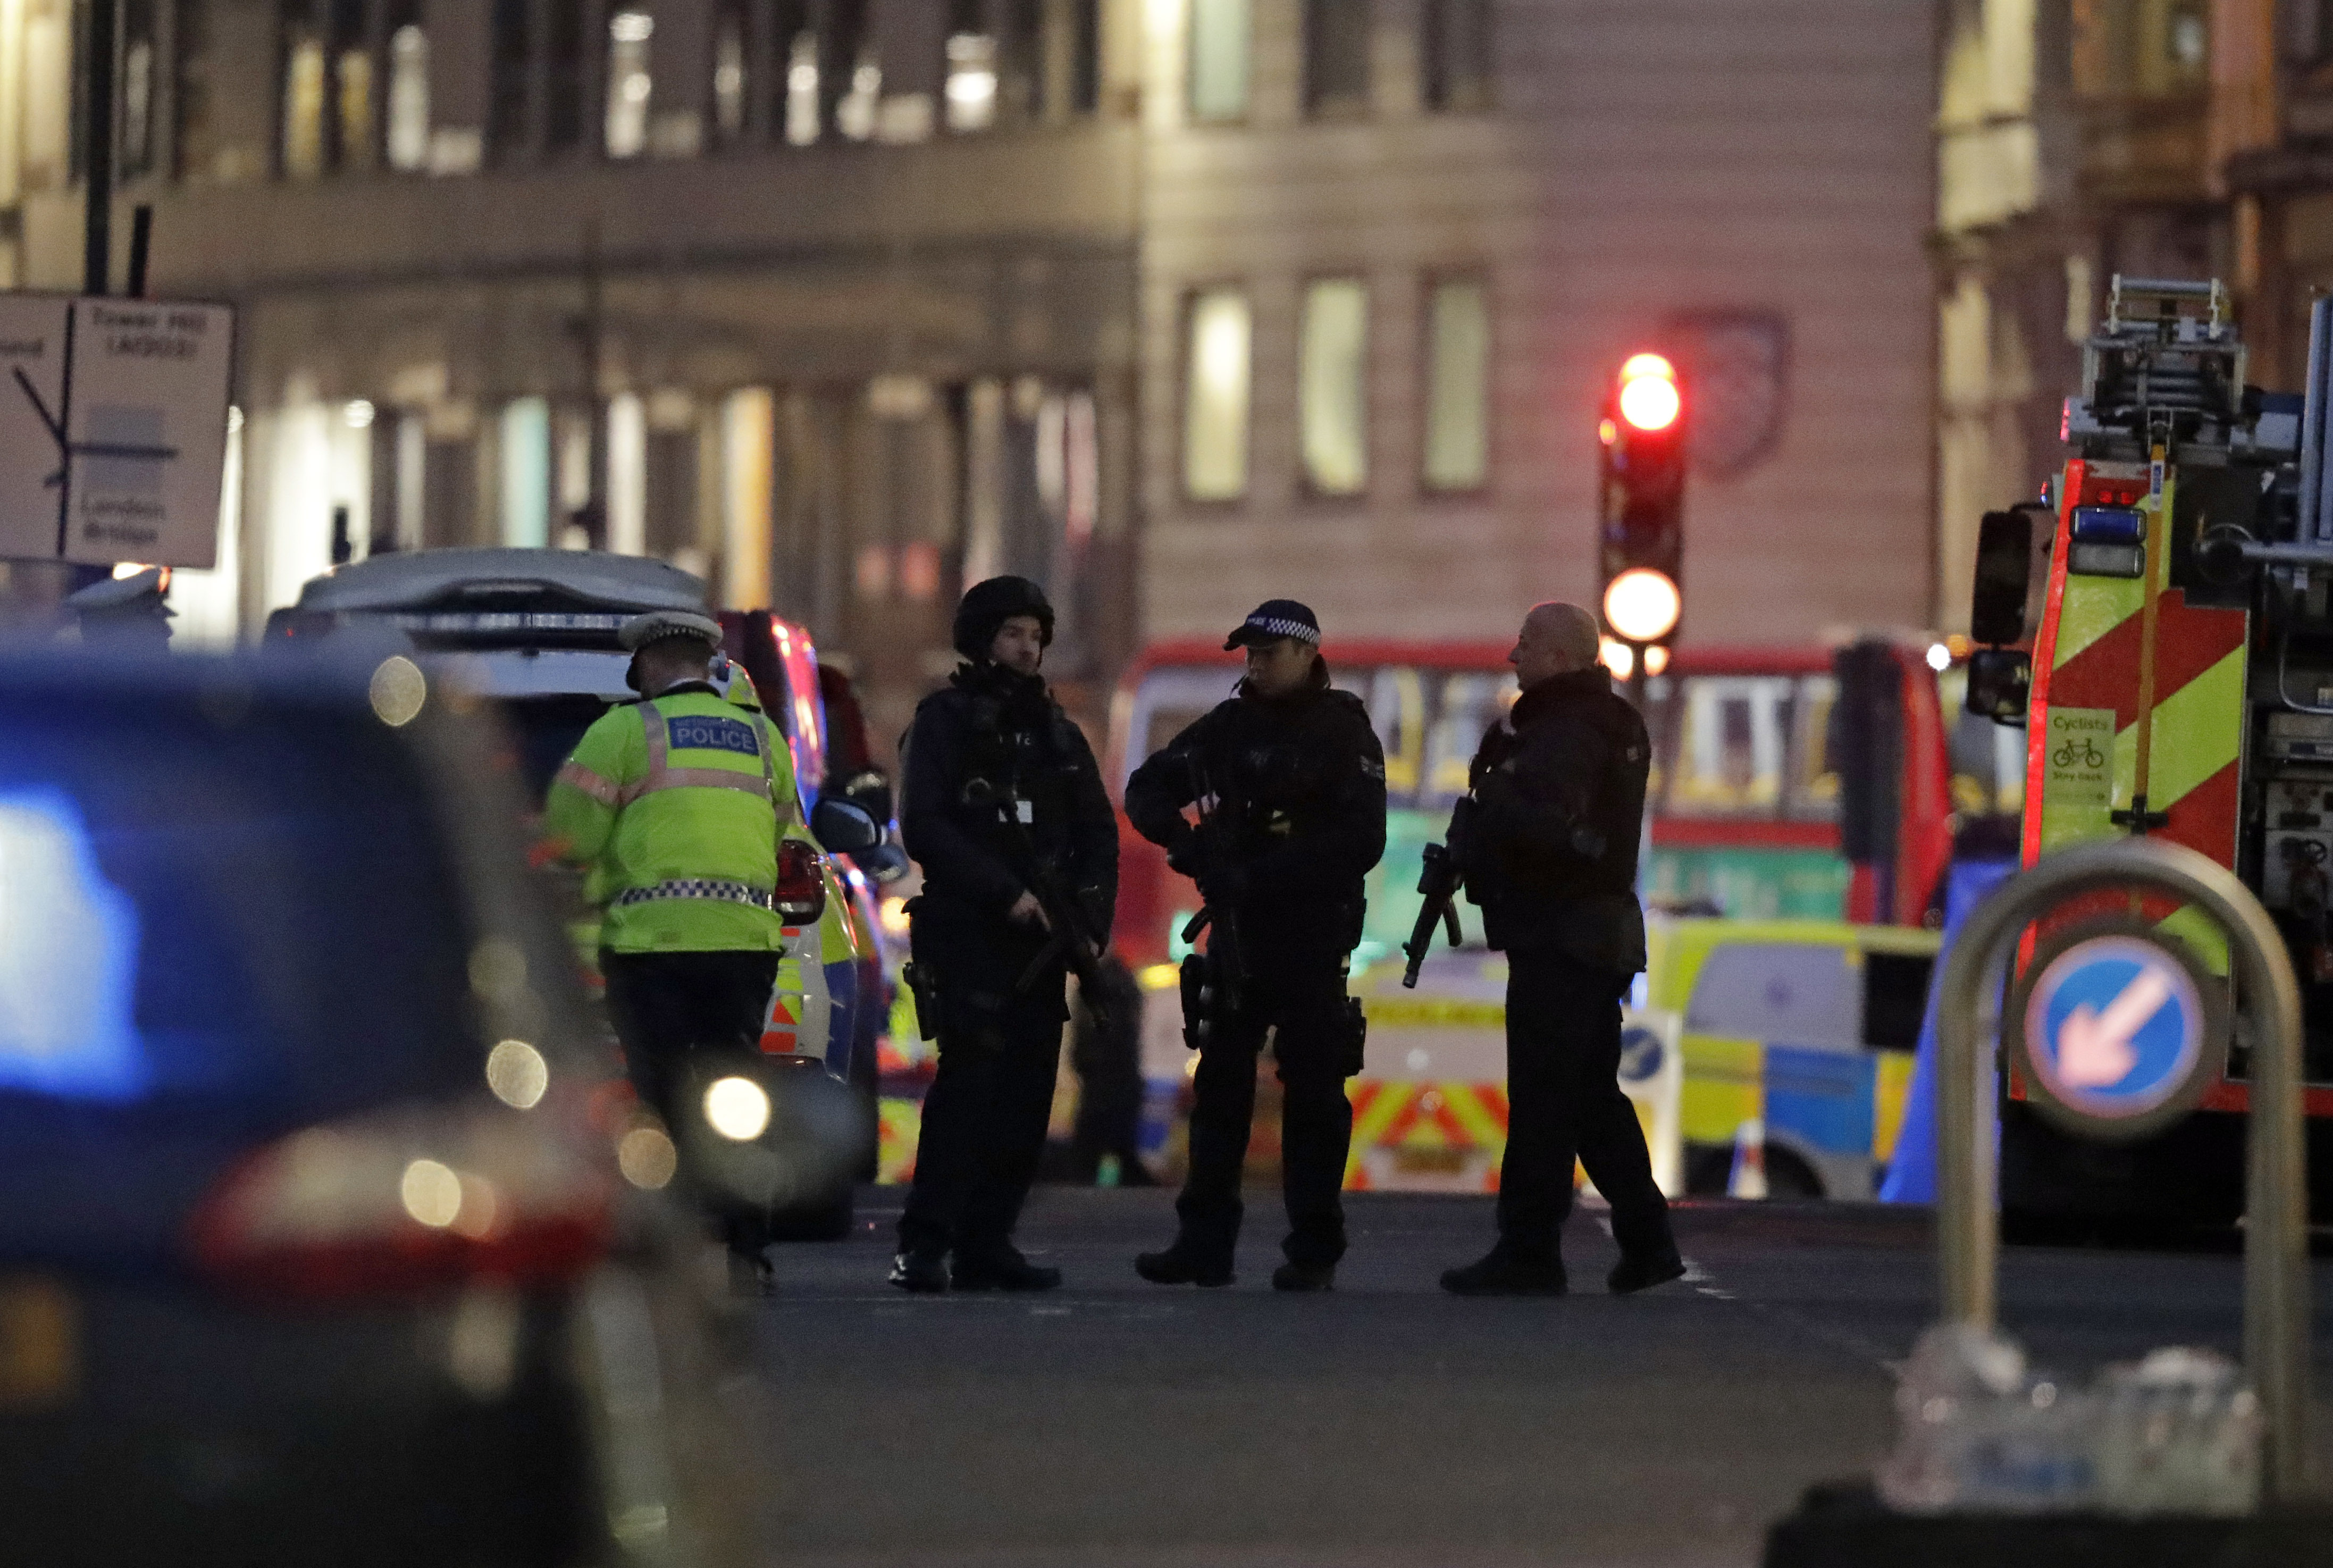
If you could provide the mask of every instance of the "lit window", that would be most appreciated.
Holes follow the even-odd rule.
[[[1252,324],[1249,302],[1244,293],[1235,289],[1215,289],[1195,295],[1189,310],[1186,377],[1184,475],[1186,492],[1195,501],[1234,500],[1244,494],[1247,483]]]
[[[420,26],[409,24],[398,29],[391,40],[386,155],[391,167],[402,170],[419,170],[428,163],[430,126],[429,53],[426,35]]]
[[[987,34],[965,33],[953,35],[946,42],[947,74],[945,87],[946,128],[952,131],[973,131],[991,128],[996,118],[998,86],[996,38]]]
[[[311,178],[322,174],[324,157],[325,57],[322,43],[312,37],[296,37],[287,40],[284,62],[282,163],[284,174],[292,178]]]
[[[1479,280],[1438,281],[1431,289],[1428,305],[1426,407],[1422,478],[1428,488],[1439,490],[1470,489],[1482,486],[1487,478],[1490,347],[1486,290]]]
[[[848,139],[864,141],[874,134],[881,93],[882,73],[879,64],[863,58],[855,67],[850,76],[849,91],[838,101],[833,114],[836,129]]]
[[[501,421],[501,489],[503,544],[518,547],[542,547],[549,543],[551,460],[551,431],[548,404],[542,397],[518,399],[504,406]]]
[[[741,139],[745,129],[747,101],[746,44],[744,17],[733,8],[723,14],[715,42],[713,82],[715,127],[723,141]]]
[[[122,61],[122,96],[121,166],[124,176],[135,176],[149,171],[152,159],[152,120],[155,52],[149,37],[134,37],[124,48]]]
[[[797,34],[791,44],[786,82],[785,119],[785,138],[790,145],[805,146],[816,142],[820,135],[821,109],[818,35],[806,30]]]
[[[647,12],[622,9],[610,15],[605,141],[608,156],[619,159],[638,156],[646,146],[652,85],[649,51],[654,21]]]
[[[1420,11],[1424,100],[1428,110],[1450,111],[1475,111],[1490,107],[1493,95],[1491,0],[1425,0]]]
[[[1359,279],[1333,279],[1312,282],[1305,293],[1301,331],[1299,393],[1304,478],[1312,492],[1327,495],[1349,495],[1362,490],[1367,480],[1367,290]]]
[[[1304,9],[1305,102],[1308,112],[1323,116],[1365,112],[1368,101],[1371,7],[1368,0],[1307,0]]]
[[[1189,62],[1189,111],[1195,120],[1235,120],[1244,115],[1248,105],[1251,31],[1250,0],[1191,0]]]
[[[362,49],[348,49],[337,57],[337,92],[338,132],[343,167],[356,168],[369,168],[372,160],[373,76],[371,56]]]

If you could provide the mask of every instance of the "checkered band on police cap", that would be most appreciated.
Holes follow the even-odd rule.
[[[1259,605],[1228,638],[1224,647],[1228,650],[1245,644],[1257,643],[1279,638],[1289,638],[1317,648],[1323,638],[1316,617],[1311,608],[1294,600],[1274,599]]]

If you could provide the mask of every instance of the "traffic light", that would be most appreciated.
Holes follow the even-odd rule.
[[[1610,636],[1635,648],[1660,648],[1662,663],[1681,619],[1685,409],[1675,367],[1658,353],[1638,352],[1626,360],[1608,391],[1599,428],[1601,446],[1599,541],[1603,619]]]

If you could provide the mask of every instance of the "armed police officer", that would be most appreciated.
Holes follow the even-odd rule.
[[[925,1100],[915,1176],[900,1224],[891,1284],[914,1292],[961,1289],[1048,1290],[1061,1284],[1060,1271],[1029,1263],[1011,1237],[1043,1151],[1067,1009],[1065,976],[1073,965],[1091,974],[1115,905],[1118,846],[1114,817],[1089,744],[1052,698],[1039,671],[1055,617],[1041,589],[1021,577],[998,577],[971,587],[955,613],[953,643],[964,660],[946,688],[924,699],[902,744],[904,787],[899,820],[906,849],[923,868],[923,890],[908,907],[917,1015],[938,1044],[937,1072]]]
[[[666,610],[631,618],[619,630],[619,644],[633,655],[627,679],[642,699],[614,707],[591,725],[552,784],[543,817],[544,847],[552,856],[589,871],[588,895],[604,906],[600,957],[610,1014],[638,1095],[678,1134],[677,1101],[693,1052],[756,1050],[784,943],[783,920],[774,907],[780,837],[797,814],[790,754],[763,714],[726,699],[708,678],[723,634],[717,622],[702,614]],[[768,1278],[763,1223],[734,1215],[725,1223],[728,1243],[744,1281]]]
[[[1243,1209],[1239,1188],[1252,1119],[1259,1052],[1269,1031],[1283,1090],[1283,1193],[1290,1227],[1275,1289],[1328,1290],[1347,1245],[1340,1195],[1352,1121],[1343,1080],[1361,1069],[1360,1011],[1346,992],[1348,957],[1362,935],[1365,875],[1382,856],[1387,826],[1383,753],[1360,700],[1330,687],[1315,615],[1301,602],[1276,599],[1257,608],[1224,645],[1246,649],[1247,673],[1233,697],[1187,727],[1135,773],[1125,792],[1128,821],[1200,885],[1209,948],[1186,969],[1186,1040],[1198,1047],[1186,1182],[1178,1200],[1179,1233],[1170,1246],[1136,1260],[1141,1276],[1158,1284],[1229,1284]]]
[[[1572,1204],[1575,1159],[1611,1205],[1612,1233],[1623,1254],[1608,1284],[1623,1294],[1678,1277],[1683,1272],[1637,1117],[1618,1082],[1621,1030],[1620,998],[1645,963],[1644,924],[1634,890],[1651,747],[1643,721],[1598,662],[1600,638],[1594,616],[1576,604],[1543,603],[1530,611],[1511,656],[1522,690],[1512,710],[1486,734],[1470,770],[1473,813],[1455,852],[1470,899],[1481,906],[1489,946],[1506,951],[1509,1129],[1498,1202],[1499,1241],[1483,1259],[1443,1275],[1443,1286],[1458,1294],[1562,1294],[1568,1285],[1559,1237]]]

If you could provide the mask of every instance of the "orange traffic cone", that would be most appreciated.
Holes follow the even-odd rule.
[[[1770,1196],[1764,1164],[1764,1138],[1762,1118],[1752,1118],[1742,1122],[1737,1130],[1727,1196],[1736,1198],[1763,1200]]]

